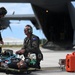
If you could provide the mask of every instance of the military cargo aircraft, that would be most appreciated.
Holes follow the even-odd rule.
[[[37,29],[40,29],[41,28],[45,35],[48,40],[48,43],[46,45],[49,43],[49,45],[47,46],[52,47],[53,47],[53,49],[61,48],[68,49],[72,48],[75,44],[75,20],[74,22],[75,18],[75,9],[73,3],[72,5],[72,1],[75,1],[73,0],[0,0],[1,3],[31,3],[31,5],[33,9],[35,16],[34,21],[32,21],[34,25]],[[8,18],[7,16],[4,18]],[[14,15],[11,16],[15,17]],[[20,17],[23,18],[23,17],[24,16]]]

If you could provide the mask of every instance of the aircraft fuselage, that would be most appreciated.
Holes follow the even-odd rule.
[[[74,37],[75,35],[74,30],[75,32],[75,28],[74,24],[75,25],[74,21],[75,17],[74,19],[75,15],[74,12],[74,8],[72,4],[71,5],[71,1],[74,1],[72,0],[3,0],[5,1],[1,0],[0,1],[0,2],[9,3],[31,3],[31,5],[33,9],[35,16],[36,14],[36,19],[39,25],[41,25],[41,27],[44,33],[48,40],[49,41],[53,42],[53,43],[58,45],[60,46],[64,45],[63,47],[67,46],[66,47],[66,48],[71,47],[69,46],[75,45],[75,41]],[[73,15],[73,16],[71,15],[72,13]]]

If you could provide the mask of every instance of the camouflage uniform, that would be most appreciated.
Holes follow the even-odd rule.
[[[31,37],[31,38],[26,37],[24,40],[23,47],[21,48],[26,50],[25,51],[24,56],[27,57],[28,53],[35,53],[37,57],[37,59],[39,59],[38,56],[38,54],[41,54],[41,58],[42,56],[41,61],[43,58],[43,56],[40,49],[39,48],[39,37],[36,36],[32,34]]]
[[[37,64],[39,69],[40,67],[40,62],[43,58],[43,54],[42,54],[40,49],[39,48],[39,37],[36,36],[32,34],[31,37],[31,38],[26,37],[24,40],[24,41],[22,49],[26,49],[25,50],[24,56],[27,57],[28,53],[35,53],[37,58]]]

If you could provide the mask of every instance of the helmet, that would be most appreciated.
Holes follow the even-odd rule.
[[[26,25],[24,29],[25,33],[27,34],[28,33],[32,33],[32,27],[30,25]]]

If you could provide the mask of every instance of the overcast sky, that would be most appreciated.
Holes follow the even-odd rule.
[[[2,37],[4,38],[8,37],[15,38],[24,39],[25,35],[24,34],[24,29],[25,25],[30,24],[33,28],[33,33],[37,35],[41,38],[45,38],[45,37],[41,30],[36,30],[36,29],[33,25],[29,20],[27,21],[28,20],[24,21],[20,21],[16,20],[18,21],[11,21],[12,23],[10,25],[12,29],[12,31],[8,28],[0,32],[2,32]],[[7,11],[7,16],[9,14],[13,15],[12,14],[15,10],[15,14],[34,14],[30,4],[26,3],[18,3],[20,4],[14,3],[15,4],[11,3],[0,3],[0,7],[5,7],[6,8],[8,12]]]

